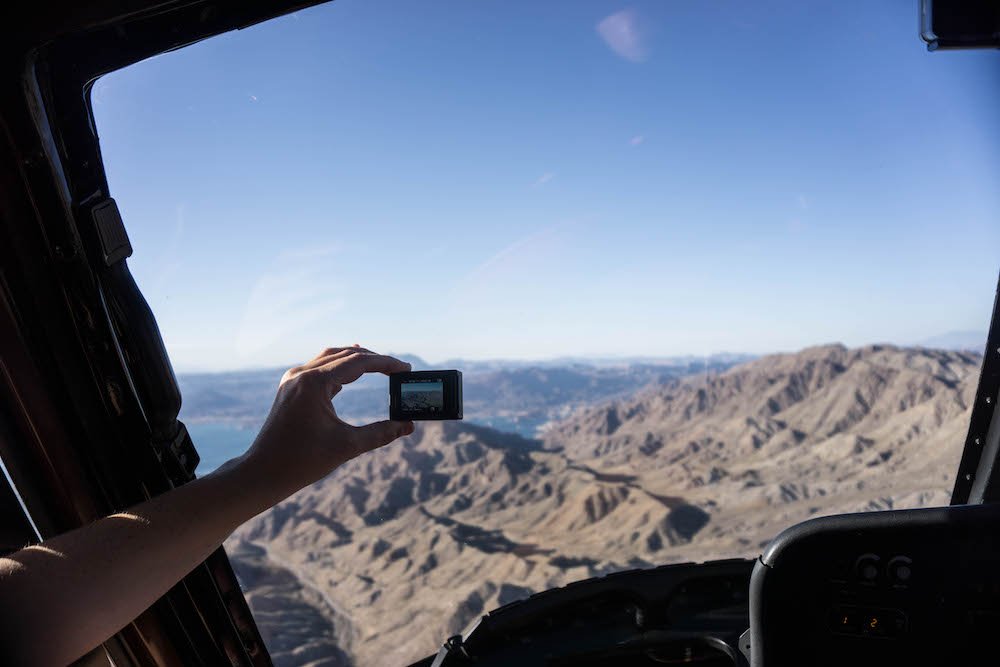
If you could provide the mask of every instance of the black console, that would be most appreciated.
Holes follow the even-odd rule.
[[[410,667],[511,667],[660,667],[667,665],[711,667],[744,667],[745,661],[739,650],[739,639],[748,625],[747,588],[754,561],[730,560],[693,564],[668,565],[652,569],[619,572],[543,592],[494,610],[476,621],[465,633],[450,638],[436,656],[430,656]]]
[[[724,561],[621,572],[541,593],[486,614],[464,633],[448,640],[442,650],[411,667],[509,666],[532,667],[639,667],[645,665],[700,665],[704,667],[744,667],[748,655],[751,667],[862,667],[991,665],[1000,663],[997,636],[1000,625],[1000,505],[971,505],[844,515],[810,520],[782,532],[757,561]]]
[[[996,632],[1000,629],[1000,505],[977,505],[845,515],[815,519],[787,529],[771,543],[755,567],[750,587],[751,667],[799,667],[803,665],[850,667],[902,665],[974,665],[999,663]]]

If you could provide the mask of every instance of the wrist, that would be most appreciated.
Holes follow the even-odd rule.
[[[237,523],[241,523],[267,510],[296,492],[299,487],[283,477],[281,466],[272,466],[251,451],[228,462],[212,473],[225,488],[226,496],[236,501],[232,505],[239,506],[241,515]]]

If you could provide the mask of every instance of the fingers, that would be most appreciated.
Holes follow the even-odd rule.
[[[374,353],[369,349],[363,347],[359,344],[355,343],[354,345],[346,347],[328,348],[326,349],[313,360],[316,361],[322,361],[333,356],[339,356],[348,353],[358,351],[368,353]]]
[[[356,380],[364,373],[376,372],[386,374],[408,371],[412,368],[410,364],[390,356],[364,352],[354,351],[342,357],[338,357],[321,366],[316,367],[316,372],[323,374],[324,378],[331,386],[347,384]]]
[[[282,380],[282,383],[290,378],[300,374],[314,369],[329,363],[334,360],[342,358],[358,352],[373,354],[372,351],[356,343],[352,346],[348,347],[340,347],[326,348],[318,355],[312,359],[298,366],[292,368],[288,370]]]
[[[414,430],[414,424],[410,421],[381,421],[359,427],[354,427],[356,450],[356,455],[369,451],[388,444],[400,437],[412,434]]]
[[[339,358],[342,358],[356,352],[362,352],[372,354],[372,351],[357,344],[353,346],[346,347],[327,348],[314,358],[298,367],[299,371],[309,370],[321,366]]]
[[[411,370],[411,365],[393,357],[377,354],[356,344],[350,347],[328,348],[319,355],[301,366],[293,368],[286,372],[281,381],[282,385],[290,379],[301,376],[303,381],[311,385],[322,386],[327,394],[332,397],[338,393],[343,385],[355,381],[364,373],[377,372],[388,374]]]

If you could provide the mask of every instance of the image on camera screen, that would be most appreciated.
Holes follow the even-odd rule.
[[[420,412],[441,412],[444,407],[444,392],[443,381],[439,380],[404,382],[401,386],[401,407],[403,411]]]

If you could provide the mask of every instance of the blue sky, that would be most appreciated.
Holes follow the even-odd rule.
[[[763,353],[834,341],[911,343],[949,330],[986,330],[1000,262],[1000,52],[927,52],[917,36],[916,2],[545,2],[541,3],[339,0],[136,64],[96,82],[93,103],[112,194],[118,201],[136,251],[129,263],[158,318],[175,367],[183,371],[280,365],[308,358],[325,345],[360,342],[375,349],[419,354],[427,359],[704,354],[720,351]]]

